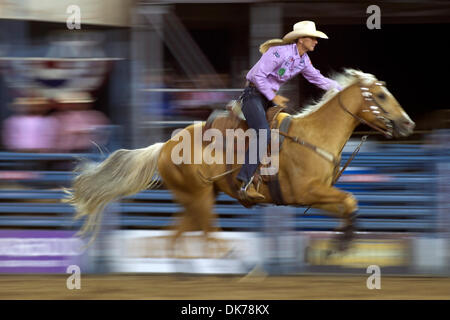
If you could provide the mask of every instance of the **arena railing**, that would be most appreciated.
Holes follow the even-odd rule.
[[[382,147],[382,152],[361,152],[338,182],[337,187],[354,193],[359,202],[359,210],[358,229],[366,231],[431,232],[437,230],[437,195],[435,163],[442,155],[439,150],[429,149],[422,146],[397,146],[387,145]],[[101,160],[102,156],[98,154],[35,154],[0,152],[0,180],[2,187],[0,191],[0,227],[5,228],[80,228],[81,222],[72,221],[74,211],[72,207],[59,201],[65,196],[60,187],[67,187],[74,176],[69,170],[37,170],[38,164],[73,163],[80,159]],[[159,229],[173,225],[176,215],[181,209],[168,190],[158,189],[145,191],[122,200],[117,206],[120,213],[118,228],[132,228]],[[215,210],[218,225],[224,230],[261,230],[263,207],[257,206],[247,210],[234,199],[224,194],[219,194]],[[305,207],[294,207],[293,221],[288,221],[298,230],[332,230],[338,226],[338,220],[330,217],[320,210],[312,209],[304,215]],[[344,152],[342,164],[350,154]],[[104,221],[108,220],[107,212]]]

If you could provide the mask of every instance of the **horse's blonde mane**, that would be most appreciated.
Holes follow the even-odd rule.
[[[375,76],[371,74],[365,73],[359,70],[351,69],[344,69],[343,73],[338,73],[330,77],[330,78],[334,80],[344,89],[350,86],[359,81],[360,81],[365,85],[369,85],[377,80]],[[327,91],[321,98],[321,99],[313,103],[306,105],[303,110],[293,116],[295,118],[301,118],[306,116],[316,111],[336,96],[339,91],[334,88]]]

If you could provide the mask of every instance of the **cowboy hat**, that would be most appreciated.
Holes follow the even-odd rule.
[[[288,42],[294,41],[296,39],[307,36],[316,37],[326,39],[328,39],[327,35],[321,31],[317,31],[316,28],[315,23],[311,21],[303,21],[296,23],[293,27],[293,31],[290,32],[283,37],[283,41]]]

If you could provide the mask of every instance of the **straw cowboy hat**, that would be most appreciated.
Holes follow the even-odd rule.
[[[293,30],[284,36],[283,39],[272,39],[267,41],[260,46],[260,52],[265,53],[270,47],[279,45],[283,45],[291,43],[298,38],[308,36],[321,38],[328,39],[327,35],[323,32],[316,30],[315,22],[309,21],[302,21],[297,23],[293,26]]]
[[[327,35],[321,31],[317,31],[316,28],[315,23],[311,21],[303,21],[296,23],[293,27],[293,31],[290,32],[283,37],[283,40],[287,42],[293,41],[298,38],[306,36],[316,37],[326,39],[328,39]]]

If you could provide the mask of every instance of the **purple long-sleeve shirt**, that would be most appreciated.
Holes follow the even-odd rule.
[[[281,85],[295,76],[300,72],[310,82],[325,90],[329,90],[333,88],[342,89],[337,82],[322,75],[319,70],[314,68],[308,55],[305,53],[300,57],[295,43],[290,45],[275,46],[270,48],[264,53],[260,59],[248,73],[246,79],[254,84],[258,89],[268,100],[272,100],[275,96]]]

